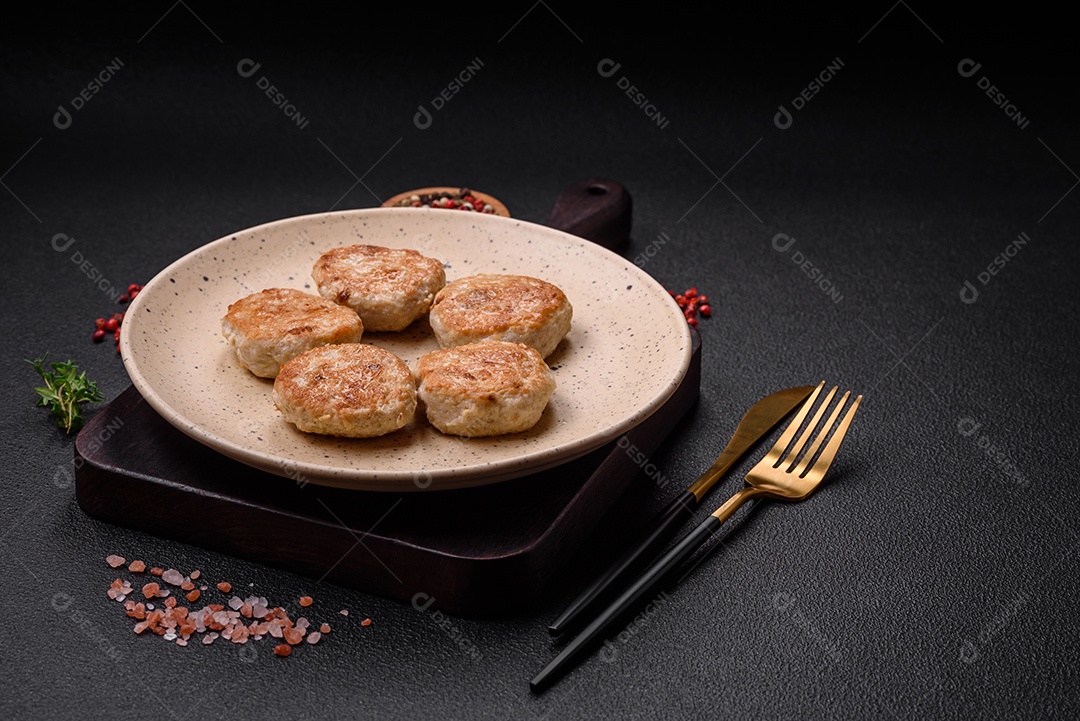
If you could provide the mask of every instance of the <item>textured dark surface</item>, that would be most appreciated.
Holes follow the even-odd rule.
[[[1080,160],[1071,22],[1030,4],[993,17],[984,8],[952,15],[906,2],[838,11],[724,10],[709,21],[674,8],[652,7],[620,28],[598,24],[576,5],[440,6],[420,19],[402,8],[356,19],[306,6],[301,17],[260,9],[233,20],[200,3],[61,10],[47,5],[5,24],[0,52],[0,215],[3,221],[5,459],[0,507],[1,716],[25,718],[386,717],[1073,718],[1080,712],[1076,608],[1078,568],[1076,263]],[[111,399],[129,385],[113,348],[88,342],[92,319],[116,306],[70,259],[76,250],[115,286],[146,280],[180,255],[239,228],[302,213],[371,205],[405,188],[464,183],[495,194],[523,219],[543,221],[561,187],[592,175],[621,180],[634,198],[634,228],[627,254],[668,287],[697,286],[714,298],[714,317],[703,323],[703,399],[693,418],[652,458],[669,487],[643,476],[550,593],[496,622],[453,619],[89,519],[76,506],[69,480],[73,445],[32,402],[33,374],[22,357],[75,358]],[[545,626],[615,549],[614,534],[638,524],[714,459],[745,408],[770,390],[823,379],[865,393],[865,404],[825,487],[797,506],[764,505],[738,515],[711,554],[647,615],[545,695],[530,697],[526,682],[556,652]],[[102,562],[110,552],[224,578],[284,604],[307,592],[317,598],[312,617],[335,625],[322,644],[277,660],[266,644],[180,648],[139,636],[103,591],[116,573]],[[52,117],[116,57],[123,66],[61,131]],[[781,131],[772,117],[838,57],[843,66]],[[985,75],[1030,122],[1019,128],[977,85]],[[308,121],[299,128],[257,86],[265,76]],[[841,298],[834,302],[792,261],[797,252],[830,279]],[[984,286],[976,278],[1023,233],[1030,239]],[[440,110],[431,100],[479,58],[479,69]],[[662,128],[618,88],[623,76],[667,121]],[[701,517],[739,486],[735,474],[714,492]],[[433,116],[427,130],[412,121],[422,103]],[[960,300],[966,279],[981,292],[973,304]],[[983,64],[970,78],[956,68],[967,57]],[[249,78],[236,71],[246,57],[262,64]],[[606,57],[622,64],[609,78],[596,69]],[[50,246],[60,233],[77,240],[62,253]]]

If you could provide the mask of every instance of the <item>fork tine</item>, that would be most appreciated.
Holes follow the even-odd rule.
[[[802,405],[796,416],[787,427],[766,456],[765,460],[774,467],[778,464],[780,459],[798,430],[824,385],[823,380]]]
[[[821,446],[829,432],[834,426],[836,421],[851,395],[849,390],[842,397],[834,409],[829,418],[817,436],[794,472],[797,476],[801,476],[813,459],[819,447]],[[822,411],[828,403],[828,400],[822,407]]]
[[[806,473],[812,473],[819,478],[827,471],[834,459],[848,430],[863,397],[859,395],[845,415],[828,443],[818,459]]]
[[[838,388],[835,385],[818,408],[813,417],[798,440],[792,447],[790,452],[781,465],[788,465],[788,471],[790,471],[799,455],[800,451],[805,447],[807,441],[817,426],[832,400]]]

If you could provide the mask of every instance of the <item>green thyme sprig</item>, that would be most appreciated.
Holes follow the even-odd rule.
[[[95,382],[87,379],[85,371],[80,374],[73,361],[51,363],[51,371],[46,369],[46,356],[33,360],[27,360],[44,381],[45,386],[34,388],[39,397],[35,407],[48,407],[59,425],[69,433],[81,427],[83,423],[80,404],[87,402],[99,402],[104,400],[104,396],[100,393]]]

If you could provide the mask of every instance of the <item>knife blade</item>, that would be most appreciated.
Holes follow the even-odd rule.
[[[617,588],[626,584],[656,553],[678,528],[692,516],[706,494],[740,458],[796,408],[813,392],[815,386],[801,386],[776,392],[756,402],[744,416],[724,450],[713,464],[681,494],[675,498],[646,528],[639,541],[625,552],[576,598],[548,628],[550,635],[559,635],[567,629],[580,623],[597,604]]]

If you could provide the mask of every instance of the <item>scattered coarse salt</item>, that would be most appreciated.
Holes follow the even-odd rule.
[[[212,603],[198,609],[183,605],[184,600],[193,604],[202,594],[192,581],[201,574],[196,570],[186,577],[177,570],[154,567],[149,573],[161,577],[162,584],[151,580],[140,588],[145,599],[164,599],[157,608],[151,603],[136,602],[127,598],[134,590],[130,580],[112,579],[106,595],[123,605],[125,615],[135,620],[133,630],[139,636],[148,631],[168,642],[184,647],[201,638],[201,645],[210,645],[219,637],[238,645],[260,641],[267,636],[280,640],[273,652],[279,656],[287,656],[306,639],[309,645],[316,645],[330,629],[330,624],[322,623],[316,627],[307,617],[299,616],[294,620],[286,609],[279,606],[271,607],[266,597],[250,595],[246,598],[236,595],[230,596],[224,604]],[[131,573],[140,573],[147,569],[144,561],[133,561],[127,568]],[[215,585],[222,593],[229,594],[233,588],[231,582],[223,581]],[[184,597],[174,596],[162,583],[180,587],[185,593]],[[106,559],[116,569],[127,562],[119,556],[111,556]],[[313,606],[313,597],[304,596],[299,599],[301,608]],[[371,619],[365,619],[361,625],[370,625]],[[350,611],[343,609],[341,615],[348,616]]]
[[[105,560],[112,568],[116,568],[126,563],[126,559],[120,556],[112,554],[107,556]]]
[[[371,618],[365,618],[361,623],[360,625],[364,627],[368,627],[368,626],[372,625],[373,622]]]
[[[202,572],[197,569],[190,572],[189,576],[192,580],[196,580],[200,577],[201,573]]]
[[[127,595],[133,590],[129,583],[118,578],[113,581],[108,590],[107,594],[110,599],[115,600],[122,603],[127,599]]]

